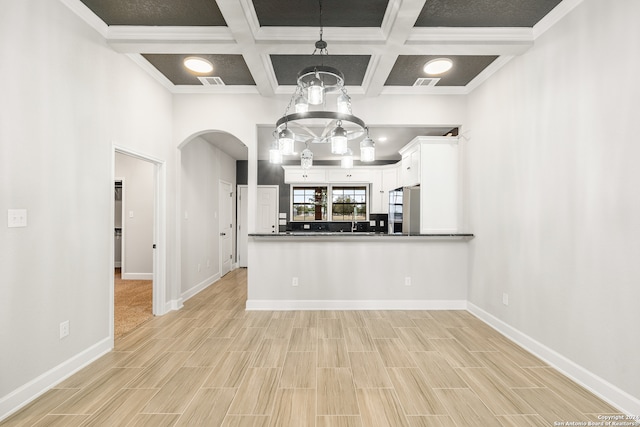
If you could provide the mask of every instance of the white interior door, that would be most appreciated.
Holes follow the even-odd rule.
[[[233,193],[231,184],[224,181],[219,181],[219,209],[220,213],[219,218],[220,242],[220,253],[221,277],[231,271],[233,252],[232,242],[233,230]]]
[[[257,193],[258,198],[257,209],[257,233],[265,234],[278,233],[278,186],[258,186]]]
[[[238,186],[238,199],[237,203],[238,209],[238,229],[237,233],[238,239],[238,263],[239,267],[247,267],[248,239],[248,210],[247,206],[248,194],[248,187],[243,185],[244,186]]]

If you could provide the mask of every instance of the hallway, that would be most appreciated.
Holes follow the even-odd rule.
[[[247,269],[237,269],[185,303],[184,309],[151,320],[116,342],[116,349],[45,394],[1,425],[130,426],[414,426],[549,426],[558,421],[598,422],[598,416],[616,414],[617,410],[568,380],[535,357],[516,346],[465,311],[335,311],[245,312]]]

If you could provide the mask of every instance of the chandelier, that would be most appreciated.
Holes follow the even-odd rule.
[[[274,141],[271,147],[269,157],[271,163],[282,163],[284,156],[296,155],[295,146],[297,141],[305,146],[300,155],[301,167],[307,169],[313,165],[313,152],[311,148],[316,144],[331,144],[331,154],[340,155],[342,168],[351,168],[353,164],[353,152],[349,146],[350,142],[365,136],[360,143],[360,161],[365,162],[375,161],[375,143],[369,136],[368,129],[363,120],[352,114],[351,100],[344,85],[344,76],[338,69],[324,65],[324,58],[328,56],[327,42],[323,40],[322,9],[322,0],[319,0],[320,39],[316,42],[312,56],[319,59],[320,65],[314,65],[304,68],[298,73],[296,88],[281,118],[277,120],[274,132]],[[336,99],[330,99],[334,94]]]

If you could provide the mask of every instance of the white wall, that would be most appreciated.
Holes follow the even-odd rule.
[[[0,270],[2,274],[0,316],[0,417],[111,346],[109,310],[113,251],[113,142],[167,162],[167,174],[175,176],[174,151],[170,149],[172,96],[126,57],[113,52],[102,38],[58,1],[42,0],[23,0],[18,2],[3,2],[0,17],[0,81],[5,82],[0,100],[0,211],[4,217],[8,208],[27,208],[28,228],[0,228]],[[169,225],[175,221],[175,195],[168,193],[166,213]],[[59,340],[59,323],[70,320],[70,336]],[[175,265],[169,265],[166,272],[169,282],[175,283]],[[175,246],[175,240],[168,240],[168,247]]]
[[[248,256],[250,263],[248,271],[248,295],[247,308],[252,309],[416,309],[464,309],[466,305],[468,279],[467,274],[468,242],[460,240],[426,240],[415,238],[356,236],[323,238],[315,236],[311,238],[279,236],[263,238],[249,237]],[[298,278],[298,286],[292,286],[293,277]],[[411,278],[411,286],[405,286],[406,277]]]
[[[123,255],[122,278],[126,280],[149,280],[153,278],[153,252],[154,190],[154,164],[125,154],[115,153],[115,177],[123,179],[124,194],[123,231]]]
[[[199,137],[196,137],[181,148],[181,224],[180,228],[181,238],[181,297],[187,299],[219,278],[221,273],[220,259],[219,214],[219,181],[222,180],[232,184],[234,191],[236,187],[236,164],[235,160],[215,146]],[[235,207],[232,217],[235,218]]]
[[[640,5],[636,0],[587,0],[540,38],[529,52],[511,62],[469,96],[468,159],[471,229],[477,236],[471,243],[469,296],[471,303],[550,349],[586,370],[620,390],[617,401],[635,414],[640,413],[640,343],[639,337],[640,313],[640,193],[637,187],[640,181],[638,124],[640,117],[638,75],[640,68],[640,27],[637,23]],[[509,306],[502,305],[502,293],[509,293]]]

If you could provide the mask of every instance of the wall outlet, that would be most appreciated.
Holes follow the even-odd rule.
[[[405,277],[404,282],[405,286],[412,286],[412,282],[411,277]]]
[[[208,259],[206,264],[207,268],[210,268],[210,260]]]
[[[293,287],[297,287],[299,283],[298,281],[298,277],[293,277],[292,280],[292,285]]]
[[[509,297],[507,293],[503,293],[502,300],[503,305],[508,306],[509,304]]]
[[[201,272],[201,264],[197,264],[197,271],[200,272]]]
[[[17,227],[27,227],[27,209],[8,209],[8,228]]]
[[[59,326],[59,335],[60,339],[62,339],[69,335],[70,331],[70,327],[69,322],[68,320],[61,322]]]

